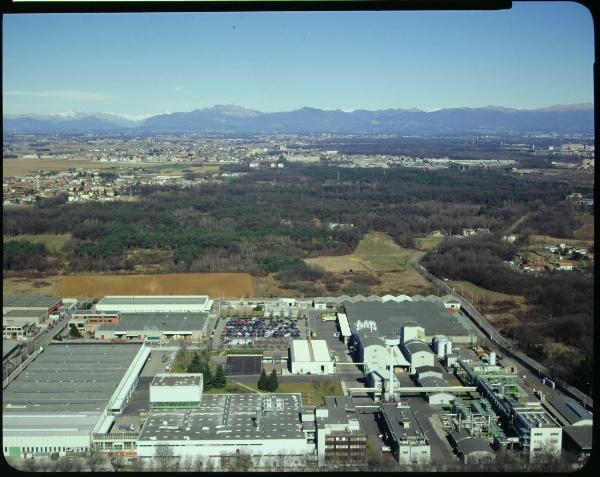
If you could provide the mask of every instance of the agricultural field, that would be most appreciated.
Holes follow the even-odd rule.
[[[410,260],[419,254],[418,250],[404,248],[395,243],[388,234],[377,232],[367,233],[352,254],[341,256],[327,256],[305,259],[306,264],[319,266],[327,271],[339,274],[350,272],[367,272],[380,280],[381,284],[372,287],[371,292],[376,294],[399,293],[414,294],[427,292],[430,288],[429,282],[418,273],[410,263]],[[426,246],[432,246],[430,241]]]
[[[23,293],[30,294],[32,293],[53,296],[57,295],[57,288],[59,277],[58,275],[23,277],[13,277],[5,275],[3,279],[3,293]]]
[[[221,294],[230,297],[243,297],[249,295],[252,291],[252,277],[246,273],[183,273],[179,274],[137,275],[64,275],[59,278],[57,292],[60,296],[79,297],[100,297],[113,294],[169,295],[174,294],[207,294],[212,297]]]
[[[61,252],[68,241],[71,240],[71,234],[41,234],[37,235],[29,234],[24,234],[20,235],[12,236],[3,235],[3,241],[14,240],[24,240],[35,243],[43,243],[51,254],[52,253]]]
[[[64,171],[70,169],[104,169],[113,168],[120,164],[87,160],[65,159],[24,159],[7,159],[3,160],[3,177],[18,176],[24,176],[29,175],[41,170],[59,171]]]

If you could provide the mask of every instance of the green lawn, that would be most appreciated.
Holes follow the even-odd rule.
[[[312,382],[313,381],[282,382],[280,379],[276,393],[301,393],[304,405],[320,405],[324,404],[324,397],[334,395],[342,395],[342,390],[340,382],[332,379],[332,380]],[[228,382],[225,388],[214,388],[204,392],[210,394],[237,393],[248,393],[252,392],[249,388],[253,390],[257,390],[257,382],[244,382],[242,386],[233,382],[235,378],[228,378]]]
[[[232,348],[234,349],[229,349],[224,351],[225,355],[238,354],[258,355],[262,355],[262,354],[264,350],[263,349],[243,348]]]
[[[36,243],[41,243],[45,244],[49,252],[55,253],[62,251],[65,245],[71,238],[71,234],[41,234],[37,235],[29,234],[21,234],[23,235],[11,236],[3,235],[3,241],[14,240],[24,240]]]

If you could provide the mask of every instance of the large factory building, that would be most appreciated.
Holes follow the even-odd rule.
[[[62,344],[52,343],[3,391],[3,454],[9,457],[49,456],[55,453],[62,455],[89,450],[93,433],[107,433],[113,423],[113,416],[122,412],[136,387],[139,374],[149,354],[144,344]]]

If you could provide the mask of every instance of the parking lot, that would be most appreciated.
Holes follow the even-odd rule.
[[[219,348],[236,347],[242,345],[248,345],[266,349],[287,348],[291,339],[306,339],[305,317],[293,318],[235,317],[221,317],[217,322],[213,334],[213,348]]]

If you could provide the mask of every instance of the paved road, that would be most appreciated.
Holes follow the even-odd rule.
[[[435,288],[441,291],[454,296],[460,300],[462,309],[464,313],[472,322],[480,330],[489,338],[492,343],[506,355],[533,371],[540,381],[544,376],[552,379],[563,392],[577,400],[589,409],[593,409],[593,400],[583,392],[552,376],[550,370],[528,356],[517,348],[499,333],[483,315],[465,298],[459,293],[431,273],[419,263],[424,254],[420,254],[411,259],[411,264],[423,275],[432,282]]]

